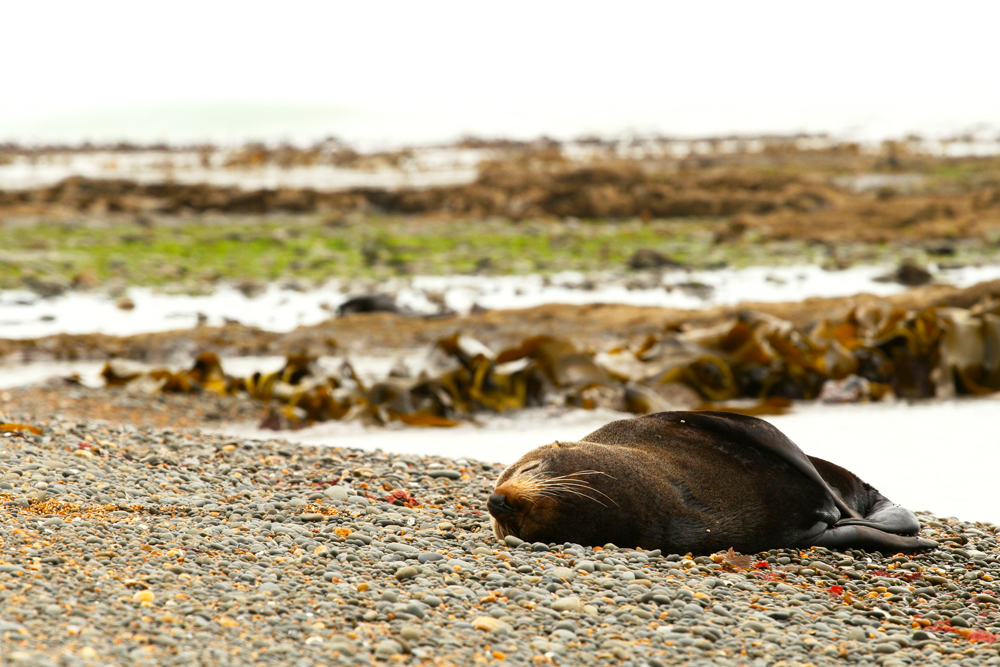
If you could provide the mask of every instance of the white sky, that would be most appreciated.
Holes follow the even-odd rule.
[[[467,132],[526,136],[658,130],[669,134],[858,129],[873,133],[949,130],[1000,120],[999,2],[625,2],[589,4],[578,2],[294,2],[275,3],[188,1],[152,2],[6,2],[0,51],[4,74],[0,105],[0,139],[147,137],[190,139],[202,134],[288,134],[326,132],[365,141],[447,138]]]

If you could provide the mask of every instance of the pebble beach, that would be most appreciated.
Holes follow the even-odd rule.
[[[909,665],[932,660],[964,665],[1000,664],[997,527],[920,514],[924,536],[940,542],[938,551],[916,555],[784,549],[749,555],[725,553],[699,557],[629,549],[624,545],[528,544],[511,537],[499,542],[491,534],[484,502],[502,466],[486,462],[303,446],[186,431],[54,418],[30,422],[41,434],[19,429],[4,434],[0,451],[0,663],[23,665],[219,665],[516,664]]]

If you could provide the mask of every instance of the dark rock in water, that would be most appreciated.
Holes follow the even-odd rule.
[[[935,256],[943,256],[948,257],[956,255],[956,249],[954,245],[946,243],[936,245],[928,246],[925,251],[930,255]]]
[[[260,296],[267,291],[267,285],[261,281],[249,280],[245,280],[236,284],[235,288],[243,294],[246,298],[252,299]]]
[[[28,275],[23,278],[22,282],[25,287],[35,293],[44,298],[50,298],[62,295],[69,290],[72,286],[69,280],[59,275],[46,275],[40,276]]]
[[[682,264],[673,260],[658,252],[650,249],[638,249],[630,259],[628,264],[631,269],[636,270],[664,268],[683,268]]]
[[[677,284],[673,286],[678,289],[684,294],[705,300],[710,299],[714,293],[715,289],[713,286],[704,284],[699,282],[686,282]]]
[[[387,312],[398,313],[402,312],[395,302],[395,297],[388,294],[376,294],[351,298],[339,306],[336,311],[337,315],[341,316],[354,313],[379,312]]]
[[[903,263],[893,272],[875,279],[877,282],[894,282],[908,286],[918,286],[930,283],[933,277],[930,272],[924,268],[907,261]]]
[[[932,280],[932,275],[924,268],[911,264],[903,264],[897,269],[896,278],[899,283],[910,286],[915,286],[927,284]]]

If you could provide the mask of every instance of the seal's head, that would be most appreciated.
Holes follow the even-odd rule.
[[[511,535],[530,542],[539,541],[556,542],[562,534],[568,537],[565,541],[580,541],[581,525],[596,512],[616,507],[617,503],[608,493],[607,484],[614,478],[607,472],[599,469],[591,442],[557,442],[530,451],[514,464],[505,469],[498,479],[487,503],[494,534],[500,539]]]

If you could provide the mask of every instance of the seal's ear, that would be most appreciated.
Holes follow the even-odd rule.
[[[861,515],[846,504],[839,494],[826,481],[817,470],[809,458],[798,446],[774,426],[764,420],[739,414],[715,411],[702,411],[698,412],[665,412],[646,416],[678,426],[682,423],[723,436],[730,440],[748,444],[776,455],[825,490],[833,500],[843,517],[862,519]]]

